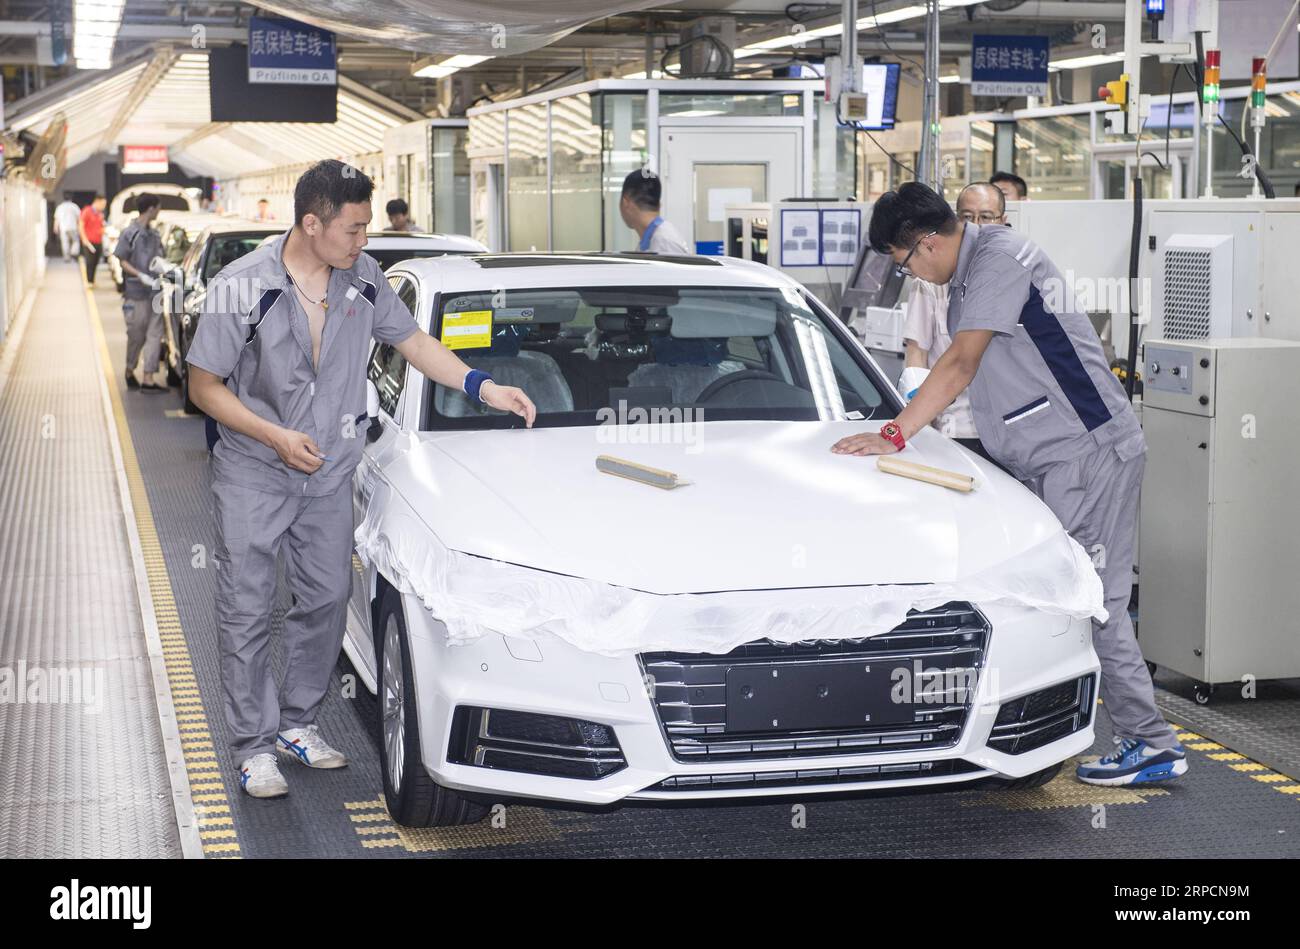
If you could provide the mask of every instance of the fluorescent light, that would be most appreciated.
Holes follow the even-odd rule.
[[[926,15],[926,7],[919,5],[913,5],[877,14],[877,15],[860,18],[856,24],[859,31],[875,27],[883,24],[894,23]]]
[[[73,57],[78,68],[89,69],[108,69],[111,65],[113,47],[120,28],[125,0],[74,0],[73,11]]]
[[[95,21],[90,22],[76,21],[74,37],[83,39],[94,38],[106,38],[111,40],[116,37],[120,24]]]
[[[84,37],[74,41],[74,58],[85,58],[99,56],[110,58],[115,40],[114,38]]]
[[[412,71],[412,76],[419,78],[443,78],[463,69],[471,67],[485,61],[491,57],[486,56],[465,54],[458,54],[436,62],[429,62],[421,64],[417,64],[417,68]]]
[[[104,2],[100,0],[97,2],[79,2],[74,6],[73,19],[88,17],[97,18],[111,18],[120,19],[123,11],[123,3]]]
[[[749,44],[734,51],[734,58],[742,58],[761,54],[768,51],[785,48],[811,40],[840,35],[843,31],[841,22],[799,32],[792,32]],[[926,15],[927,7],[916,4],[882,12],[874,16],[861,17],[856,22],[857,31],[876,28],[881,25],[900,22]],[[984,0],[941,0],[939,5],[942,10],[973,5]]]
[[[953,74],[951,75],[939,76],[938,82],[942,84],[949,84],[961,82],[961,75]]]
[[[1106,54],[1095,54],[1057,60],[1049,64],[1049,71],[1065,70],[1083,68],[1123,61],[1125,53],[1121,52]]]

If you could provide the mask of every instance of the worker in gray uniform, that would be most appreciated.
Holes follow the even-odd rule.
[[[1098,761],[1080,764],[1076,776],[1086,783],[1114,785],[1167,780],[1187,771],[1185,752],[1155,706],[1152,681],[1135,638],[1127,608],[1131,593],[1136,515],[1145,460],[1144,436],[1123,390],[1109,368],[1089,317],[1077,310],[1058,270],[1038,246],[1007,227],[959,221],[945,200],[923,184],[908,183],[882,196],[874,207],[868,235],[873,250],[893,257],[901,274],[949,285],[948,324],[952,343],[898,417],[874,433],[847,436],[831,448],[839,454],[867,455],[896,452],[966,389],[984,449],[1047,504],[1070,533],[1092,556],[1104,586],[1105,624],[1094,623],[1094,645],[1101,664],[1101,693],[1114,727],[1116,748]]]
[[[367,423],[366,368],[372,338],[395,348],[416,370],[440,385],[463,389],[471,399],[534,422],[536,408],[521,389],[495,384],[487,373],[471,369],[441,343],[422,331],[387,281],[375,259],[363,253],[374,185],[364,174],[334,159],[314,164],[296,183],[293,227],[224,269],[209,283],[194,341],[187,354],[192,400],[218,424],[211,462],[215,526],[216,602],[225,715],[231,734],[230,751],[245,791],[256,797],[277,797],[288,793],[274,751],[314,768],[344,767],[347,758],[327,743],[315,721],[342,644],[353,547],[352,475],[361,455]],[[270,664],[270,623],[279,551],[286,553],[286,576],[295,601],[284,622],[286,669],[278,688]]]
[[[137,216],[122,232],[115,245],[114,254],[120,261],[124,275],[123,310],[127,333],[125,381],[128,388],[157,394],[168,389],[157,381],[163,329],[162,309],[156,298],[159,280],[151,269],[152,263],[164,253],[161,238],[152,225],[160,210],[160,197],[152,194],[141,194],[136,197]],[[142,383],[135,377],[135,367],[143,354]]]

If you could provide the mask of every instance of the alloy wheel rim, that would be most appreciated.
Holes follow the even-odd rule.
[[[383,657],[383,732],[390,783],[394,791],[400,791],[404,759],[404,683],[398,623],[395,615],[390,615],[385,626]]]

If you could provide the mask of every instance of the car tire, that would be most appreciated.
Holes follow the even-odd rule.
[[[1063,767],[1063,762],[1023,777],[1003,782],[1002,788],[1008,790],[1018,790],[1036,788],[1047,784],[1057,776]]]
[[[489,808],[435,782],[423,767],[418,718],[406,623],[400,595],[388,587],[381,597],[375,624],[375,644],[380,726],[380,760],[387,808],[395,823],[416,827],[454,826],[475,823],[487,816]]]

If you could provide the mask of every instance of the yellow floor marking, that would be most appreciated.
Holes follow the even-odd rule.
[[[164,665],[181,735],[181,747],[190,781],[191,799],[197,807],[200,801],[225,804],[227,799],[222,782],[209,785],[195,783],[195,777],[220,777],[220,772],[192,770],[199,759],[191,753],[199,747],[211,747],[210,737],[186,641],[181,633],[182,627],[129,425],[117,386],[119,376],[113,369],[101,318],[92,287],[84,289],[105,376],[138,534],[159,633],[164,649]],[[210,842],[209,832],[200,830],[204,854],[238,854],[240,849],[234,830],[220,832],[226,837],[236,838],[228,842]],[[211,793],[193,793],[200,787],[213,789]],[[212,762],[204,760],[200,766],[210,768]]]
[[[1167,789],[1150,785],[1124,786],[1106,786],[1086,784],[1076,779],[1074,770],[1081,759],[1077,758],[1066,762],[1059,774],[1043,787],[1017,790],[996,789],[983,792],[962,802],[963,806],[976,807],[993,806],[1008,810],[1036,810],[1107,805],[1144,804],[1149,798],[1167,795]]]
[[[412,853],[422,853],[486,847],[520,845],[561,839],[568,833],[589,829],[585,823],[565,823],[562,828],[552,821],[550,814],[544,809],[527,807],[510,807],[504,811],[504,826],[494,826],[492,815],[475,824],[456,827],[436,828],[413,828],[400,826],[393,822],[382,797],[364,802],[345,802],[344,806],[357,834],[364,848],[400,846]]]

